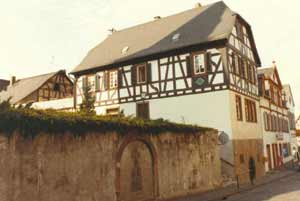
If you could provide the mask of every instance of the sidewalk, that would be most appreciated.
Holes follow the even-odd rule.
[[[241,185],[239,189],[238,190],[236,185],[211,191],[197,195],[193,195],[186,197],[178,198],[167,201],[218,201],[225,200],[227,196],[228,197],[235,194],[253,189],[263,185],[267,184],[285,177],[291,176],[295,174],[296,174],[296,170],[292,167],[288,166],[280,170],[273,171],[266,174],[266,176],[261,179],[256,181],[254,186],[250,185],[252,184]]]

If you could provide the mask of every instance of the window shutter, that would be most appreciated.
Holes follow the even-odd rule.
[[[264,115],[264,127],[266,131],[268,130],[267,127],[267,115],[265,111],[263,117]]]
[[[240,73],[240,75],[243,79],[244,77],[244,69],[242,60],[239,56],[238,59],[238,67],[240,70],[239,69]]]
[[[87,82],[87,78],[88,77],[84,76],[82,78],[82,88],[84,91],[87,87],[88,83],[87,84],[88,80]]]
[[[95,76],[95,87],[96,91],[99,91],[100,89],[100,83],[99,76],[97,73]]]
[[[103,75],[103,80],[104,90],[107,90],[109,85],[109,77],[108,79],[109,74],[106,70]]]
[[[236,74],[236,66],[235,55],[233,52],[231,56],[231,60],[232,70],[233,74]]]
[[[132,66],[131,71],[131,77],[132,85],[136,85],[137,81],[137,70],[136,66]]]
[[[193,67],[192,63],[194,62],[191,62],[191,56],[187,56],[186,58],[186,62],[187,76],[190,77],[193,75]]]
[[[123,78],[122,73],[122,69],[121,67],[118,71],[118,87],[122,87],[123,85]]]
[[[211,61],[210,62],[211,56],[211,55],[208,51],[205,55],[206,59],[206,68],[207,72],[212,72]]]
[[[151,67],[152,69],[151,63],[148,63],[146,67],[147,73],[146,71],[147,77],[147,83],[151,83],[152,79],[152,72]]]

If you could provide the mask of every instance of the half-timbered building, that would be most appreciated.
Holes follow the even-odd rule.
[[[74,103],[77,109],[82,100],[83,89],[90,86],[96,99],[95,105],[97,114],[106,115],[114,115],[120,113],[145,118],[155,119],[160,118],[168,119],[175,122],[195,124],[216,128],[229,137],[230,142],[222,146],[221,156],[224,170],[231,175],[238,175],[241,181],[246,181],[249,177],[249,165],[256,170],[257,177],[264,175],[264,166],[261,153],[263,148],[259,114],[259,103],[257,75],[257,68],[261,64],[250,25],[238,14],[234,12],[222,2],[219,2],[204,6],[199,5],[195,8],[169,17],[156,17],[153,21],[118,31],[114,31],[101,43],[89,52],[83,60],[72,72],[75,77],[76,86]]]
[[[295,126],[294,122],[293,111],[294,106],[290,91],[288,89],[284,90],[278,71],[274,62],[273,67],[264,68],[260,68],[258,71],[259,88],[260,98],[260,115],[263,121],[262,127],[263,133],[264,149],[264,153],[266,160],[267,158],[265,167],[267,171],[281,167],[284,163],[289,161],[292,159],[291,146],[291,137]]]
[[[67,98],[73,98],[73,83],[70,79],[66,74],[65,70],[60,70],[60,71],[21,79],[16,79],[16,77],[12,77],[9,85],[6,90],[0,93],[0,101],[4,101],[10,99],[10,103],[14,105],[22,105],[32,103],[42,102]]]
[[[8,80],[0,79],[0,92],[7,89],[7,85],[8,86],[10,82]]]

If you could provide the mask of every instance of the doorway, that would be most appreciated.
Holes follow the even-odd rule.
[[[127,144],[121,154],[119,172],[120,177],[119,178],[120,189],[119,190],[119,200],[126,201],[135,201],[154,200],[155,196],[155,186],[154,181],[155,177],[154,170],[154,161],[153,156],[150,149],[144,142],[136,140]]]

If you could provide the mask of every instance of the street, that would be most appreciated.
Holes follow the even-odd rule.
[[[300,173],[295,173],[297,174],[275,181],[274,181],[268,184],[260,186],[252,190],[248,191],[229,197],[226,201],[300,201]]]

